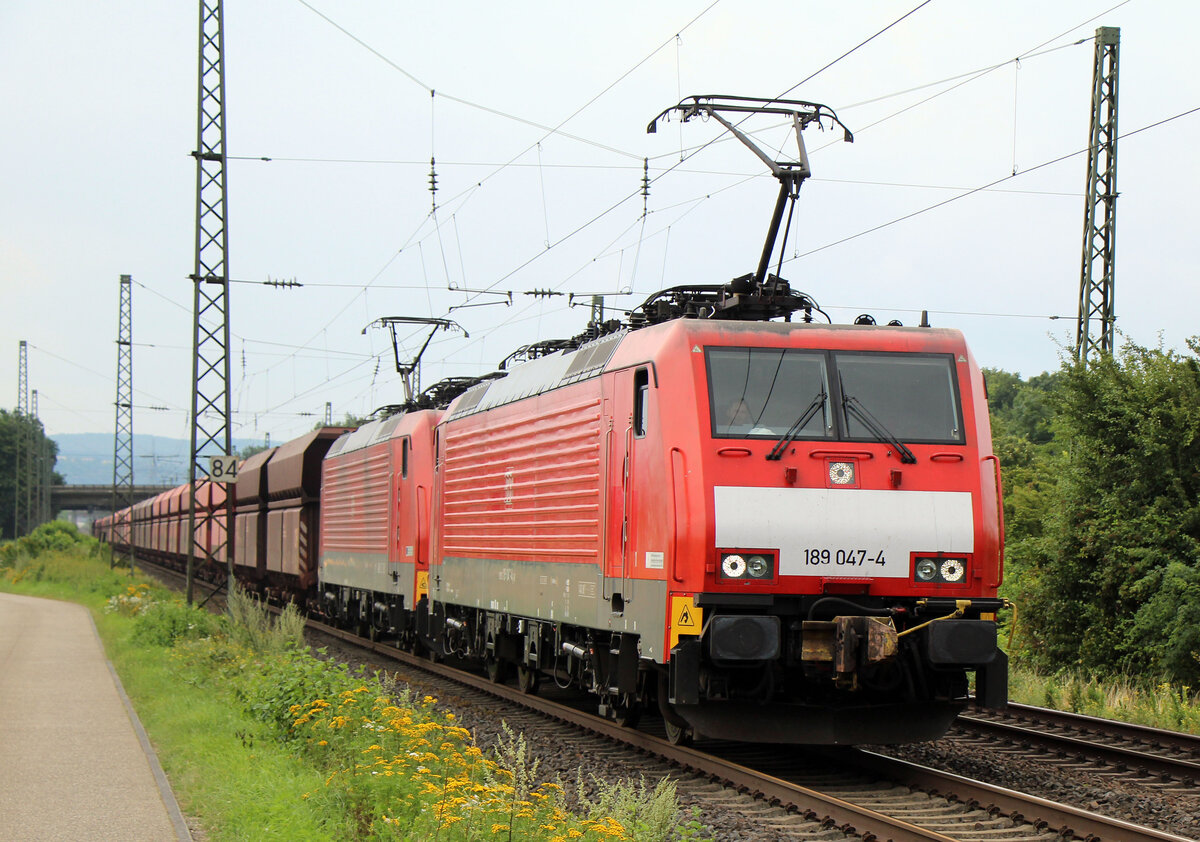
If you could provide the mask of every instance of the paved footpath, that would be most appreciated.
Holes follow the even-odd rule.
[[[88,610],[75,604],[0,593],[0,840],[7,842],[141,842],[175,842],[191,838],[151,747],[106,657]]]

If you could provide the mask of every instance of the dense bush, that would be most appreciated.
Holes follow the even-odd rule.
[[[19,560],[34,558],[44,553],[66,551],[78,546],[98,547],[98,541],[79,532],[73,523],[59,520],[43,523],[29,534],[16,540],[4,542],[0,547],[0,568],[15,566]]]
[[[201,608],[190,606],[178,598],[153,600],[135,613],[134,641],[141,644],[170,647],[183,640],[207,638],[218,632],[221,627],[220,619]]]
[[[1120,354],[1083,364],[1066,363],[1045,396],[1051,437],[1039,445],[1032,437],[1043,425],[1006,416],[1004,402],[997,402],[997,452],[1011,460],[1005,471],[1009,569],[1006,591],[1023,606],[1020,653],[1042,669],[1078,668],[1104,674],[1121,674],[1193,685],[1200,683],[1200,363],[1195,356],[1126,344]],[[1191,341],[1191,351],[1200,354],[1200,342]]]

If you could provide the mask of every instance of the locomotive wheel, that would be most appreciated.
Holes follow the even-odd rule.
[[[521,663],[517,667],[517,685],[519,690],[523,693],[533,695],[537,693],[539,682],[539,672],[526,664]]]
[[[693,738],[692,730],[688,727],[684,726],[677,726],[664,719],[664,725],[666,734],[666,738],[671,745],[682,746],[690,745]]]
[[[488,678],[492,683],[503,684],[507,682],[510,675],[509,665],[495,656],[493,653],[484,658],[484,667]]]
[[[624,694],[609,698],[613,721],[619,726],[625,728],[636,728],[640,720],[642,709],[636,697],[630,694]]]
[[[440,640],[434,640],[433,645],[426,648],[425,656],[430,663],[436,664],[441,662],[444,658],[442,651],[442,644]]]

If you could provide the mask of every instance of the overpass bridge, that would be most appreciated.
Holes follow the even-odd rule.
[[[57,485],[50,488],[50,504],[53,518],[62,510],[83,510],[91,512],[103,511],[109,513],[112,505],[113,487],[109,485]],[[131,503],[135,503],[155,496],[177,486],[169,485],[133,485]]]

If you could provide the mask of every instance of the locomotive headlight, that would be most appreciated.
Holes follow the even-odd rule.
[[[855,481],[855,466],[853,462],[842,462],[830,462],[828,466],[828,475],[832,484],[837,485],[853,485]]]
[[[728,554],[723,557],[721,563],[723,575],[728,578],[741,578],[747,573],[747,562],[740,554]]]
[[[760,555],[752,555],[746,561],[746,567],[751,577],[756,578],[761,578],[769,574],[770,570],[770,566],[766,558]]]
[[[941,576],[944,581],[954,583],[961,581],[965,573],[965,566],[962,560],[957,558],[949,558],[942,561],[940,569]]]
[[[967,569],[970,557],[936,555],[931,554],[930,556],[917,558],[913,568],[913,577],[916,582],[926,584],[964,586],[967,582]]]
[[[762,584],[775,578],[777,567],[777,555],[774,551],[745,548],[725,548],[719,550],[720,565],[718,577],[722,580],[737,580],[748,584],[752,581]]]

